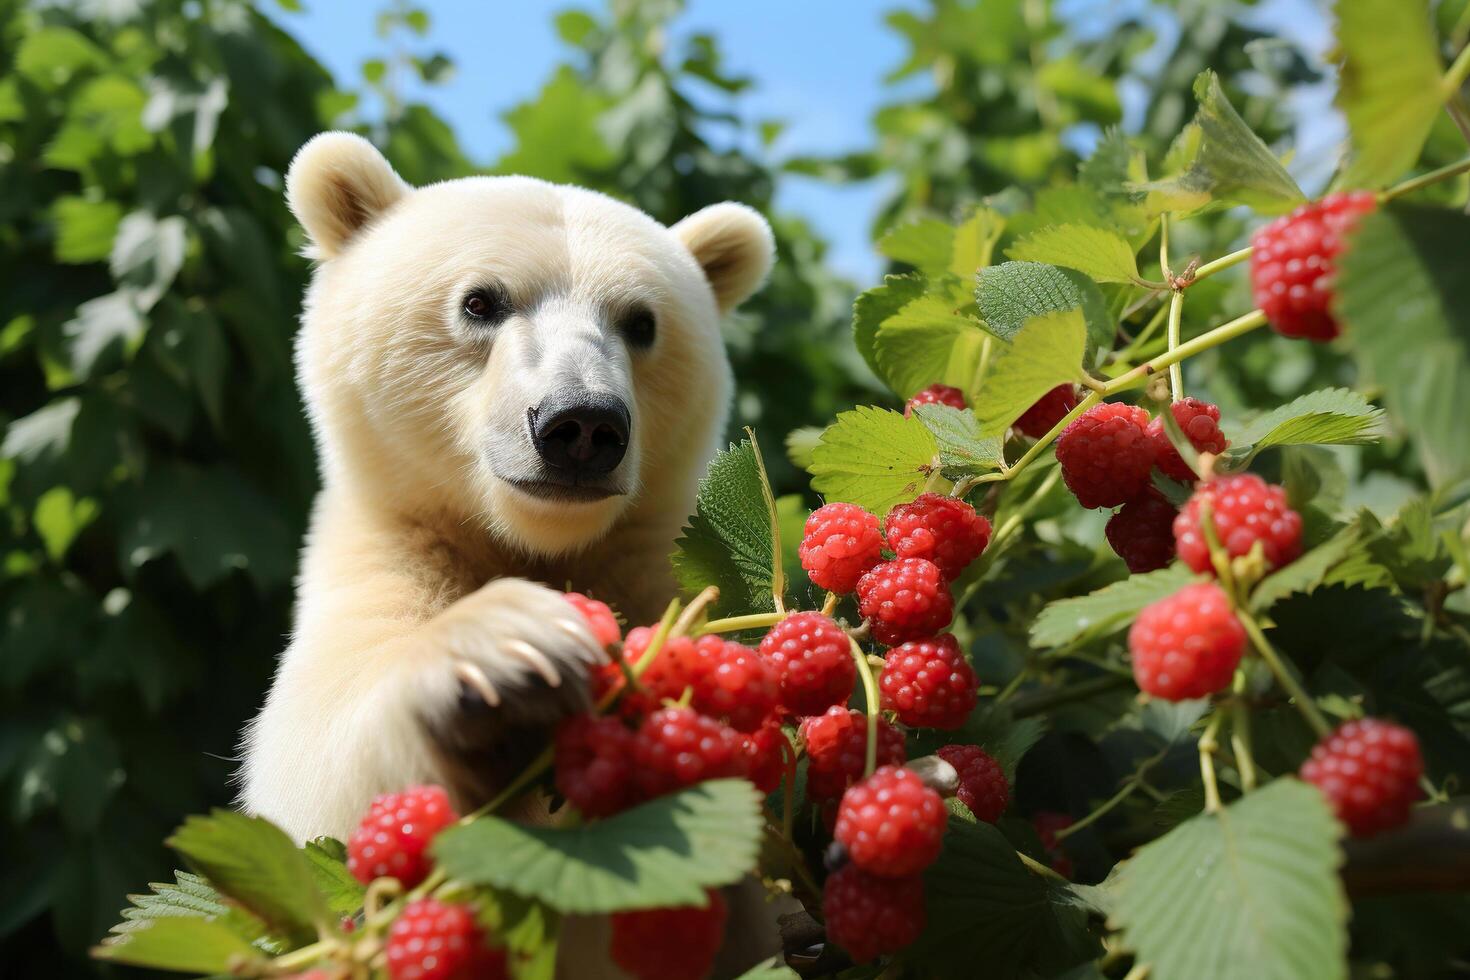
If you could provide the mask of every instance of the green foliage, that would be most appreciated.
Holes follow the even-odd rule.
[[[1174,593],[1195,578],[1186,567],[1176,564],[1160,570],[1132,576],[1087,595],[1052,602],[1036,618],[1029,629],[1032,646],[1042,649],[1061,646],[1084,638],[1113,632],[1128,625],[1142,608]]]
[[[841,501],[855,503],[882,515],[895,504],[918,496],[937,463],[938,443],[922,421],[893,411],[866,407],[839,414],[835,423],[823,432],[819,445],[812,451],[812,487],[828,502]]]
[[[489,816],[443,833],[434,843],[434,854],[452,876],[468,882],[493,886],[541,901],[569,913],[606,913],[618,910],[704,903],[703,888],[734,883],[754,865],[763,825],[757,794],[747,781],[718,779],[655,800],[599,822],[571,828],[533,827]]]
[[[1229,468],[1243,468],[1261,451],[1271,447],[1295,445],[1359,445],[1373,442],[1382,435],[1383,412],[1369,404],[1364,395],[1348,389],[1335,388],[1311,392],[1254,419],[1240,428],[1228,432],[1231,444],[1224,458]]]
[[[1138,277],[1133,247],[1120,235],[1107,229],[1074,224],[1057,224],[1044,227],[1019,240],[1007,250],[1008,257],[1018,261],[1047,264],[1073,269],[1098,282],[1133,283]]]
[[[773,577],[782,571],[776,559],[775,536],[778,529],[773,510],[767,508],[765,479],[753,444],[747,441],[718,454],[701,481],[696,512],[678,543],[673,561],[680,583],[691,595],[712,584],[721,590],[715,610],[771,610],[780,582]]]
[[[1081,377],[1087,338],[1087,326],[1081,309],[1073,309],[1027,318],[1012,342],[1001,346],[993,358],[985,385],[976,396],[973,407],[982,435],[999,436],[1024,412],[1043,395],[1058,385],[1075,381]]]
[[[934,437],[938,446],[940,460],[945,476],[954,479],[976,475],[996,469],[1001,459],[1001,439],[997,436],[986,437],[981,434],[979,422],[970,410],[958,410],[944,404],[931,404],[917,406],[914,413]]]
[[[100,959],[120,963],[201,974],[225,974],[237,967],[258,965],[261,957],[257,950],[218,920],[186,916],[148,919],[122,925],[93,952]]]
[[[1116,334],[1116,323],[1107,309],[1100,288],[1086,275],[1073,269],[1029,262],[1010,261],[981,269],[977,277],[976,300],[987,329],[1001,340],[1012,342],[1030,317],[1080,308],[1087,328],[1088,363],[1093,360],[1095,353],[1110,347]]]

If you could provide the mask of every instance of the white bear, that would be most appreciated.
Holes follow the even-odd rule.
[[[298,373],[319,448],[323,478],[303,556],[295,628],[263,710],[245,732],[242,807],[275,821],[296,839],[349,834],[375,795],[421,782],[444,783],[463,811],[485,801],[546,743],[553,721],[588,704],[587,669],[603,657],[577,613],[553,589],[573,588],[607,601],[635,623],[654,620],[675,592],[668,557],[726,421],[732,382],[718,319],[761,285],[773,258],[773,238],[765,219],[738,203],[717,203],[667,228],[636,209],[595,192],[519,177],[474,177],[411,189],[368,141],[346,133],[325,133],[303,146],[290,167],[286,194],[317,259],[296,348]]]

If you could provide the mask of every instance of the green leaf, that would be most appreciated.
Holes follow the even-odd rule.
[[[1334,6],[1337,22],[1337,50],[1340,59],[1336,103],[1348,120],[1351,154],[1339,184],[1346,187],[1381,187],[1410,169],[1417,161],[1447,94],[1440,78],[1440,63],[1426,0],[1338,0]]]
[[[98,503],[91,498],[76,499],[69,487],[53,487],[42,495],[37,502],[33,516],[34,526],[44,545],[49,556],[55,561],[60,561],[65,555],[76,536],[99,515]]]
[[[773,528],[754,447],[748,440],[717,454],[700,483],[696,509],[676,546],[673,562],[677,577],[685,590],[693,594],[712,584],[721,590],[714,610],[747,612],[773,609]]]
[[[263,958],[249,942],[237,935],[223,922],[212,919],[187,916],[177,916],[122,923],[114,928],[114,933],[91,951],[95,958],[116,963],[198,974],[230,974],[236,966],[258,965]]]
[[[1006,218],[998,212],[989,208],[977,208],[957,226],[954,232],[953,245],[948,272],[965,283],[970,282],[978,269],[989,265],[992,261],[994,248],[1005,228]]]
[[[857,349],[875,375],[882,376],[875,349],[876,335],[881,324],[911,302],[923,296],[926,288],[925,280],[918,275],[896,276],[885,276],[884,283],[859,295],[854,303],[853,316],[853,335]]]
[[[1263,580],[1251,594],[1250,603],[1252,609],[1260,613],[1290,595],[1297,593],[1309,594],[1321,585],[1339,584],[1369,587],[1386,586],[1390,580],[1387,571],[1374,562],[1366,541],[1362,525],[1355,522],[1344,527],[1329,539]]]
[[[754,867],[763,827],[759,793],[744,780],[714,780],[654,800],[607,819],[574,827],[529,826],[489,816],[443,832],[432,845],[433,854],[450,876],[473,884],[488,885],[539,900],[564,913],[600,914],[629,909],[703,904],[705,888],[734,883]]]
[[[56,224],[55,258],[60,262],[74,264],[91,263],[105,258],[109,255],[122,215],[122,209],[115,201],[107,200],[93,201],[85,198],[69,196],[58,198],[52,208],[52,217]]]
[[[773,959],[753,967],[739,976],[736,980],[800,980],[800,976],[792,969],[776,959]]]
[[[110,258],[110,268],[114,278],[122,286],[131,287],[134,304],[140,312],[146,313],[153,307],[172,284],[183,264],[187,241],[187,225],[184,218],[176,215],[159,219],[145,211],[135,211],[124,217],[118,227]]]
[[[959,410],[947,405],[930,404],[917,406],[914,412],[934,437],[938,445],[941,464],[947,476],[961,476],[974,475],[995,470],[1001,461],[1002,445],[1000,435],[985,437],[981,435],[978,421],[969,409]]]
[[[1299,445],[1366,444],[1377,440],[1382,434],[1383,411],[1371,405],[1363,395],[1346,388],[1332,388],[1311,392],[1258,417],[1229,435],[1231,444],[1225,455],[1228,470],[1242,470],[1260,451],[1273,446]]]
[[[136,297],[131,289],[124,289],[88,300],[78,306],[73,317],[61,326],[68,352],[71,368],[83,379],[90,377],[101,364],[109,363],[114,353],[123,359],[130,358],[141,344],[148,325],[139,308]]]
[[[516,148],[496,163],[497,172],[534,174],[543,179],[555,182],[586,182],[589,176],[614,164],[618,158],[599,124],[612,103],[610,97],[582,80],[571,65],[563,65],[545,86],[535,100],[518,106],[504,114],[503,118],[514,134]]]
[[[1470,217],[1453,211],[1392,204],[1360,220],[1338,264],[1334,313],[1343,324],[1363,378],[1382,387],[1383,403],[1399,429],[1414,434],[1412,443],[1432,484],[1439,487],[1470,473],[1470,439],[1465,438],[1465,420],[1470,417],[1470,279],[1464,272],[1470,265]]]
[[[1011,342],[1030,317],[1080,308],[1087,326],[1087,347],[1090,352],[1111,350],[1116,333],[1116,324],[1096,283],[1076,270],[1038,263],[1010,261],[980,270],[976,282],[976,299],[987,329],[1002,340]],[[1094,359],[1089,353],[1088,363]]]
[[[824,428],[819,426],[801,426],[788,433],[785,442],[787,457],[793,465],[802,470],[807,470],[811,464],[813,452],[820,441]]]
[[[881,516],[895,504],[912,499],[920,493],[937,459],[938,444],[921,420],[891,410],[864,406],[839,414],[834,424],[827,428],[812,455],[812,487],[828,501],[854,502]]]
[[[1208,977],[1218,980],[1330,980],[1347,977],[1347,904],[1337,872],[1342,859],[1338,841],[1340,830],[1319,790],[1292,778],[1283,778],[1245,796],[1220,813],[1198,815],[1138,851],[1124,866],[1117,882],[1113,922],[1122,929],[1123,943],[1160,978]]]
[[[282,830],[265,819],[216,808],[209,816],[190,816],[166,843],[183,857],[219,891],[264,921],[272,932],[288,937],[311,935],[327,917],[326,906],[316,887],[311,863]]]
[[[365,888],[346,867],[347,856],[345,846],[338,840],[328,837],[321,837],[308,842],[302,850],[310,865],[314,881],[329,910],[337,916],[352,915],[362,908]]]
[[[887,232],[876,244],[878,251],[889,258],[911,266],[927,277],[935,277],[944,274],[948,269],[953,249],[954,227],[938,219],[926,218],[918,221],[898,225]]]
[[[1080,308],[1028,318],[1011,344],[1003,345],[994,356],[982,390],[977,393],[972,406],[983,435],[999,436],[1041,397],[1059,384],[1075,382],[1083,373],[1083,361],[1087,340],[1087,327]]]
[[[15,71],[43,88],[59,88],[72,79],[77,72],[104,64],[107,56],[98,46],[77,31],[62,26],[45,26],[24,35],[15,57]]]
[[[1007,249],[1007,255],[1014,260],[1054,265],[1078,271],[1099,282],[1133,283],[1139,278],[1133,248],[1122,236],[1105,229],[1077,224],[1063,224],[1041,228],[1018,241]]]
[[[1124,628],[1145,606],[1167,597],[1195,580],[1195,575],[1185,566],[1176,564],[1160,570],[1134,575],[1084,596],[1062,599],[1048,604],[1031,624],[1030,643],[1037,649],[1055,648],[1081,639],[1100,637]]]
[[[879,377],[900,397],[905,398],[935,382],[949,383],[962,388],[968,387],[986,335],[977,322],[955,310],[952,299],[944,293],[929,293],[912,301],[880,323],[873,342]]]
[[[1128,189],[1145,194],[1144,204],[1154,212],[1174,212],[1182,216],[1214,207],[1243,204],[1263,213],[1279,213],[1290,209],[1305,200],[1302,191],[1263,141],[1247,126],[1229,102],[1214,71],[1205,70],[1194,81],[1194,93],[1199,104],[1195,119],[1180,137],[1170,155],[1184,161],[1182,171],[1158,181],[1128,184]]]

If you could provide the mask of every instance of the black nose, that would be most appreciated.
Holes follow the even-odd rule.
[[[605,475],[613,471],[623,459],[627,448],[630,426],[630,414],[624,402],[612,395],[573,390],[551,395],[529,413],[531,435],[537,451],[547,466],[568,475],[578,474],[593,476]]]

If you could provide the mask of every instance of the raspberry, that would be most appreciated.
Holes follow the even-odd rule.
[[[688,670],[695,661],[694,641],[686,637],[665,638],[652,664],[643,671],[638,682],[641,691],[630,692],[619,702],[619,712],[626,718],[639,718],[656,709],[663,699],[678,700],[694,682]],[[656,631],[654,627],[636,627],[628,632],[623,645],[623,657],[630,666],[638,665],[642,660]],[[622,687],[621,669],[614,664],[605,670],[615,686]]]
[[[797,715],[816,715],[835,704],[845,704],[851,694],[856,676],[849,639],[840,627],[828,617],[816,612],[801,612],[788,617],[770,629],[759,645],[759,652],[777,673],[779,680],[780,704],[787,713]]]
[[[800,562],[813,582],[819,587],[838,594],[851,593],[862,574],[880,561],[882,543],[877,517],[857,505],[845,503],[829,503],[812,512],[805,523],[803,539],[798,550]]]
[[[854,864],[873,874],[889,877],[899,877],[918,873],[935,861],[941,850],[948,812],[940,795],[925,784],[917,774],[898,766],[881,766],[870,776],[848,788],[839,805],[833,839],[842,844]]]
[[[464,905],[443,903],[433,898],[424,898],[408,903],[391,925],[386,943],[388,973],[392,980],[502,980],[508,976],[505,951],[488,948],[470,909]]]
[[[717,890],[706,890],[707,905],[702,908],[693,906],[649,909],[616,913],[611,916],[611,957],[620,968],[638,980],[699,980],[708,976],[723,941],[727,910],[725,899]]]
[[[886,542],[899,558],[923,558],[934,562],[949,581],[957,578],[971,562],[980,556],[990,540],[991,523],[963,500],[938,493],[924,493],[913,501],[893,507],[885,522]]]
[[[1130,630],[1128,640],[1135,679],[1141,690],[1171,702],[1204,697],[1229,685],[1245,648],[1246,634],[1231,607],[1228,597],[1216,584],[1207,582],[1185,586],[1173,595],[1143,608]]]
[[[1190,397],[1169,406],[1174,418],[1196,452],[1218,454],[1223,452],[1230,444],[1219,429],[1220,412],[1218,406]],[[1197,477],[1171,441],[1163,420],[1157,417],[1148,425],[1148,434],[1155,447],[1155,464],[1167,476],[1180,482],[1193,483]]]
[[[958,797],[979,821],[996,823],[1007,808],[1009,800],[1009,784],[999,763],[980,747],[971,745],[948,745],[939,749],[936,754],[955,768],[959,776]]]
[[[616,717],[596,717],[584,714],[571,717],[561,724],[555,736],[555,784],[558,792],[588,818],[611,816],[637,802],[633,772],[633,752],[634,734]]]
[[[366,884],[380,877],[395,877],[406,888],[412,888],[426,877],[431,863],[425,851],[435,835],[458,819],[445,790],[439,786],[415,786],[402,792],[379,795],[371,804],[368,812],[348,841],[348,868],[357,879]]]
[[[1051,868],[1063,877],[1072,878],[1074,867],[1072,860],[1065,851],[1063,842],[1057,838],[1057,833],[1073,825],[1075,821],[1070,815],[1049,811],[1038,811],[1031,816],[1031,822],[1050,861]]]
[[[1326,341],[1338,336],[1340,329],[1331,312],[1335,263],[1344,245],[1344,237],[1362,216],[1376,209],[1376,197],[1370,191],[1328,195],[1319,202],[1309,203],[1259,229],[1252,237],[1251,278],[1254,301],[1265,313],[1273,328],[1284,336]]]
[[[1317,744],[1299,772],[1302,778],[1320,788],[1339,818],[1354,836],[1367,837],[1407,822],[1412,804],[1421,796],[1418,782],[1423,773],[1423,763],[1417,738],[1411,730],[1382,720],[1370,718],[1348,722]]]
[[[1148,484],[1154,460],[1154,444],[1148,437],[1149,416],[1143,409],[1126,404],[1104,403],[1089,409],[1065,428],[1057,441],[1056,454],[1066,484],[1083,507],[1088,509],[1119,506],[1140,493]]]
[[[622,634],[615,615],[607,604],[576,592],[568,592],[563,595],[585,618],[594,637],[600,645],[607,647],[621,640]]]
[[[879,681],[882,708],[895,712],[902,723],[912,727],[925,727],[952,730],[962,726],[977,702],[978,682],[956,639],[950,633],[929,639],[909,641],[888,651]]]
[[[1147,487],[1143,493],[1128,502],[1108,520],[1105,529],[1106,538],[1113,549],[1124,561],[1131,573],[1147,572],[1165,567],[1174,559],[1175,551],[1173,525],[1178,509],[1153,487]]]
[[[672,708],[656,711],[647,717],[636,734],[633,755],[637,784],[647,796],[659,796],[709,779],[744,776],[740,734],[728,726],[688,708]]]
[[[917,392],[907,400],[904,410],[905,417],[911,416],[914,409],[919,406],[929,404],[944,404],[956,409],[966,409],[966,403],[963,393],[960,389],[951,386],[935,383]]]
[[[677,644],[663,655],[670,657],[676,674],[682,674],[692,691],[691,706],[700,713],[723,720],[739,731],[754,732],[774,712],[778,698],[778,683],[776,673],[756,651],[717,635],[706,635],[691,644]]]
[[[921,876],[915,875],[898,878],[872,875],[849,863],[827,877],[824,888],[823,907],[827,938],[844,949],[855,963],[866,963],[881,955],[896,953],[915,942],[923,931],[926,919],[924,884]]]
[[[1076,407],[1079,402],[1074,386],[1070,384],[1064,384],[1051,389],[1021,415],[1013,424],[1016,429],[1025,435],[1035,438],[1041,438]]]
[[[853,782],[861,778],[865,767],[867,724],[864,713],[833,705],[825,714],[805,719],[800,728],[808,758],[807,797],[817,801],[837,800]],[[906,759],[904,733],[880,717],[877,726],[878,734],[877,765],[901,765]]]
[[[860,613],[870,622],[872,635],[878,642],[891,646],[909,639],[935,634],[949,624],[953,613],[953,600],[938,566],[922,558],[900,558],[876,565],[858,581],[857,590]]]
[[[780,785],[787,767],[785,750],[789,744],[778,722],[770,720],[755,732],[741,736],[740,749],[745,776],[762,792],[768,794],[774,791]]]
[[[1176,518],[1173,527],[1178,556],[1195,572],[1212,572],[1208,543],[1200,527],[1200,511],[1202,503],[1209,502],[1217,538],[1231,558],[1247,555],[1259,541],[1269,568],[1276,568],[1293,561],[1301,552],[1302,521],[1299,515],[1288,507],[1284,488],[1267,484],[1258,476],[1249,473],[1217,478],[1199,487]]]

